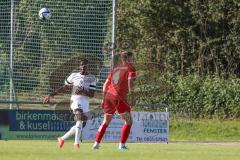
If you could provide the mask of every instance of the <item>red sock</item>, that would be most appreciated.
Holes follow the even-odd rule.
[[[131,127],[131,125],[124,124],[122,128],[120,140],[121,143],[126,143],[127,140],[130,133]]]
[[[105,124],[103,124],[99,127],[98,132],[96,136],[96,142],[100,143],[101,140],[105,132],[107,127],[109,126]]]

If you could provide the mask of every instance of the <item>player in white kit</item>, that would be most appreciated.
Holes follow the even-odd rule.
[[[95,76],[88,73],[88,61],[84,58],[80,63],[80,72],[73,73],[65,80],[65,84],[61,87],[50,94],[46,97],[44,98],[44,102],[50,102],[50,99],[59,94],[64,92],[70,87],[72,87],[71,105],[70,106],[75,116],[74,118],[76,122],[76,125],[71,128],[66,134],[61,137],[58,138],[58,145],[61,149],[62,148],[66,139],[75,134],[75,140],[74,145],[76,148],[80,148],[80,136],[83,124],[83,122],[87,120],[86,116],[83,114],[88,112],[89,110],[89,97],[93,97],[95,92],[96,86],[96,80]]]

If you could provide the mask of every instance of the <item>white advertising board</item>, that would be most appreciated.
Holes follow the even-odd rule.
[[[130,135],[129,134],[128,142],[144,142],[155,143],[159,142],[168,143],[169,139],[169,121],[168,116],[169,118],[168,112],[143,112],[133,111],[132,114],[133,120],[133,124]],[[107,129],[105,134],[103,138],[103,141],[111,141],[118,142],[120,137],[121,129],[123,125],[123,121],[120,117],[119,115],[115,114],[111,123]],[[84,128],[83,135],[83,139],[85,140],[89,140],[94,141],[98,128],[101,124],[103,119],[103,117],[99,117],[92,120],[88,121],[86,127]]]

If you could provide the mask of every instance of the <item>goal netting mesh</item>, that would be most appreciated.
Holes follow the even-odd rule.
[[[12,77],[13,83],[13,93],[14,100],[34,102],[39,102],[41,98],[57,88],[63,85],[66,77],[73,71],[78,69],[79,65],[79,61],[83,58],[87,58],[90,62],[89,71],[96,76],[98,80],[97,85],[97,90],[100,91],[103,83],[109,71],[111,62],[111,55],[108,49],[111,42],[113,21],[112,23],[113,6],[113,0],[15,0],[13,10],[13,25],[12,29],[13,43],[13,54],[12,71],[10,65],[11,20],[11,0],[1,0],[0,3],[0,57],[0,101],[9,101],[10,80]],[[39,9],[47,7],[51,10],[52,16],[50,20],[40,20],[38,14]],[[64,93],[59,99],[66,97]]]

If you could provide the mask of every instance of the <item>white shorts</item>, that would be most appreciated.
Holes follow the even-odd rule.
[[[70,106],[73,111],[76,109],[82,109],[84,113],[88,112],[89,110],[89,102],[88,97],[82,96],[72,96],[71,99],[71,106]]]

